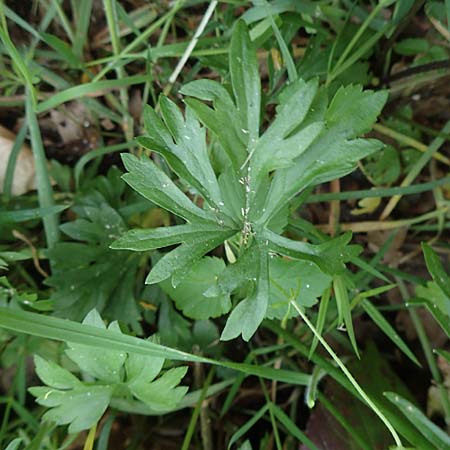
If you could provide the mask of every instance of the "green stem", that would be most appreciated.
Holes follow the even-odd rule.
[[[361,397],[386,426],[390,432],[397,446],[398,447],[402,448],[402,444],[399,436],[390,422],[375,404],[368,396],[347,368],[342,361],[319,333],[300,308],[295,301],[291,301],[291,304],[314,334],[322,345],[330,355],[342,371],[352,385]]]

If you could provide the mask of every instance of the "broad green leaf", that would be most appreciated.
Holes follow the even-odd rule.
[[[384,394],[394,405],[398,407],[401,412],[417,429],[436,449],[449,450],[450,448],[450,436],[432,422],[412,403],[403,397],[393,392],[385,392]]]
[[[81,383],[72,373],[51,361],[47,361],[35,354],[34,359],[36,373],[43,383],[47,384],[49,386],[58,389],[67,389],[74,388],[80,385]]]
[[[126,370],[126,377],[127,383],[140,382],[144,382],[149,383],[153,381],[162,369],[165,359],[153,356],[147,357],[140,355],[129,353],[125,364]],[[154,339],[149,339],[150,342],[159,343]]]
[[[300,130],[294,130],[299,127],[306,116],[317,92],[318,86],[317,80],[313,80],[307,83],[300,79],[288,88],[289,93],[289,97],[283,96],[284,101],[278,106],[276,118],[267,130],[256,144],[251,164],[254,175],[259,176],[260,171],[268,172],[274,169],[283,167],[288,165],[306,149],[321,131],[323,124],[320,122],[313,123],[306,127]]]
[[[266,317],[270,319],[277,319],[281,320],[292,317],[298,314],[288,306],[293,299],[299,306],[306,307],[311,307],[317,302],[317,298],[321,296],[324,290],[328,287],[331,282],[331,276],[325,274],[313,263],[309,261],[291,260],[280,258],[272,258],[269,263],[270,281],[270,298]]]
[[[110,383],[116,383],[120,382],[122,375],[121,370],[126,358],[126,353],[114,350],[104,350],[100,352],[94,347],[73,343],[69,343],[69,348],[66,352],[67,356],[80,367],[81,370],[90,374],[100,380]],[[102,329],[106,329],[106,327],[97,311],[93,309],[84,319],[83,324],[94,326]],[[108,330],[118,333],[121,333],[117,323],[113,322],[109,325]]]
[[[207,297],[203,294],[215,283],[217,279],[226,267],[222,259],[206,257],[199,260],[191,269],[177,287],[173,287],[170,282],[166,281],[161,284],[162,289],[174,300],[178,309],[182,310],[185,316],[197,320],[205,320],[211,318],[218,317],[228,312],[231,307],[231,302],[229,294],[223,294],[213,297]]]
[[[252,140],[256,140],[259,136],[260,109],[261,99],[261,89],[256,52],[251,41],[246,24],[243,20],[237,21],[232,35],[230,47],[230,73],[232,82],[232,86],[239,116],[241,120],[243,134],[248,135],[248,141],[252,146]]]
[[[220,143],[227,155],[234,169],[239,170],[247,155],[246,145],[245,147],[247,137],[242,130],[242,126],[236,106],[229,92],[222,85],[214,80],[196,80],[189,83],[182,87],[180,91],[183,95],[194,97],[185,99],[185,103],[192,109],[201,122],[216,135]],[[196,99],[198,99],[212,102],[214,109],[207,106]],[[222,125],[226,123],[226,128]]]
[[[230,340],[237,337],[241,334],[244,340],[248,341],[253,335],[264,318],[267,310],[269,298],[269,271],[268,256],[263,249],[258,248],[258,257],[257,266],[255,270],[256,275],[253,290],[248,297],[243,300],[234,308],[229,317],[221,336],[221,340]]]
[[[139,159],[130,154],[122,154],[122,158],[125,166],[128,171],[123,178],[130,186],[146,198],[151,201],[176,215],[180,216],[189,222],[194,221],[202,221],[217,222],[213,214],[200,208],[190,201],[186,195],[176,186],[172,180],[147,157],[143,157]]]
[[[78,433],[84,430],[89,429],[97,423],[108,407],[112,393],[112,387],[105,385],[86,386],[82,385],[67,391],[61,391],[45,387],[33,387],[29,389],[30,393],[37,398],[38,403],[51,409],[44,414],[43,419],[61,425],[65,425],[69,424],[69,433]]]
[[[44,283],[52,287],[51,299],[54,305],[56,315],[80,321],[94,308],[104,315],[109,320],[119,319],[138,328],[139,312],[136,303],[134,288],[135,276],[139,262],[139,257],[129,252],[113,251],[108,248],[109,244],[126,231],[127,227],[123,218],[107,201],[105,197],[111,190],[111,195],[119,204],[121,192],[126,186],[119,178],[112,178],[113,173],[109,173],[108,178],[102,177],[97,181],[105,196],[96,191],[91,191],[76,201],[72,209],[77,216],[76,220],[68,222],[61,226],[64,233],[73,239],[84,242],[60,242],[47,252],[52,266],[52,274]]]

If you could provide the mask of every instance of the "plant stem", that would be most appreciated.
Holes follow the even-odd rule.
[[[350,372],[342,361],[325,340],[318,332],[314,326],[309,320],[296,302],[292,301],[291,302],[292,307],[298,312],[300,316],[317,338],[339,367],[352,385],[362,398],[367,404],[386,426],[392,435],[397,447],[402,448],[402,444],[399,436],[390,422],[375,404],[368,396]]]

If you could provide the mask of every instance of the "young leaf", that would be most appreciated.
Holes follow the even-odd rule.
[[[270,260],[269,268],[270,272],[270,298],[266,317],[270,319],[275,318],[281,320],[292,317],[297,315],[296,311],[290,308],[290,303],[293,299],[299,306],[306,307],[312,307],[317,301],[317,299],[330,284],[332,277],[323,273],[314,263],[307,261],[301,261],[289,260],[281,258],[274,258]]]
[[[128,354],[119,350],[105,349],[101,352],[95,347],[78,343],[70,344],[66,353],[78,366],[85,375],[90,377],[90,382],[85,384],[65,369],[52,362],[46,361],[39,357],[35,358],[37,375],[51,387],[33,387],[28,390],[36,397],[38,403],[51,409],[44,414],[44,419],[54,422],[58,425],[69,424],[69,432],[74,433],[91,428],[98,422],[113,398],[120,400],[133,396],[145,403],[146,408],[159,413],[174,409],[187,392],[188,387],[177,387],[187,371],[187,367],[178,367],[167,371],[157,378],[164,364],[165,358],[132,353]],[[107,330],[99,314],[95,311],[91,311],[82,324]],[[120,335],[120,330],[115,322],[109,325],[108,330]]]

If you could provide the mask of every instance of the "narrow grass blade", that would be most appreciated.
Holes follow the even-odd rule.
[[[334,292],[337,304],[338,312],[338,319],[340,323],[344,322],[349,337],[353,348],[359,359],[359,352],[357,346],[353,325],[350,304],[347,289],[341,276],[336,276],[333,281]]]
[[[318,333],[321,335],[323,331],[328,310],[329,302],[331,295],[331,288],[328,288],[323,294],[320,303],[317,321],[316,326]],[[309,353],[308,359],[310,359],[316,348],[319,341],[316,336],[314,336]]]
[[[250,420],[249,420],[243,425],[232,435],[228,444],[227,449],[229,450],[235,442],[236,442],[250,430],[266,413],[269,409],[269,404],[266,404],[252,416]]]
[[[67,320],[5,307],[0,307],[0,327],[18,332],[60,341],[89,345],[102,349],[112,349],[149,356],[153,356],[173,360],[207,363],[232,369],[246,374],[296,385],[308,385],[310,376],[300,372],[255,365],[222,361],[202,357],[157,344],[131,336],[117,333]]]
[[[11,223],[17,223],[35,219],[44,218],[57,214],[63,211],[69,207],[69,205],[56,205],[51,207],[42,208],[28,209],[13,211],[2,211],[0,214],[0,224]]]
[[[135,144],[131,143],[125,143],[108,146],[102,147],[92,150],[85,154],[79,159],[75,165],[74,170],[74,176],[76,185],[78,188],[79,184],[80,178],[83,172],[84,167],[92,160],[98,157],[115,152],[132,148]]]
[[[16,438],[8,444],[5,450],[15,450],[19,449],[20,444],[24,441],[23,440],[22,438]]]
[[[102,93],[104,90],[115,89],[127,86],[144,83],[149,80],[147,75],[135,75],[133,76],[125,77],[121,79],[117,79],[94,82],[86,83],[75,86],[62,91],[55,94],[46,100],[38,104],[36,112],[41,113],[54,108],[59,105],[72,100],[94,94]]]
[[[407,357],[417,365],[421,367],[420,363],[404,341],[390,324],[372,303],[365,299],[363,299],[361,303],[365,311],[377,325]]]
[[[436,449],[445,450],[450,450],[450,436],[432,422],[413,404],[404,398],[393,392],[385,392],[384,395],[396,406],[397,406],[402,413],[421,433],[424,436],[434,445]]]
[[[35,164],[37,188],[38,192],[39,204],[41,208],[54,207],[53,193],[47,166],[47,162],[42,142],[41,135],[37,118],[34,108],[32,96],[27,90],[26,105],[26,118],[30,133],[31,143]],[[56,214],[43,217],[44,228],[48,247],[52,248],[59,238],[58,218]]]
[[[435,350],[434,352],[443,358],[450,364],[450,352],[443,350]]]
[[[303,431],[301,431],[298,427],[284,411],[276,405],[272,403],[270,407],[273,413],[278,420],[286,429],[290,434],[290,435],[295,437],[298,441],[306,445],[309,450],[320,450],[306,435]]]
[[[447,316],[445,315],[429,300],[421,298],[416,298],[408,300],[407,306],[425,306],[439,324],[442,329],[447,335],[450,339],[450,324]]]

